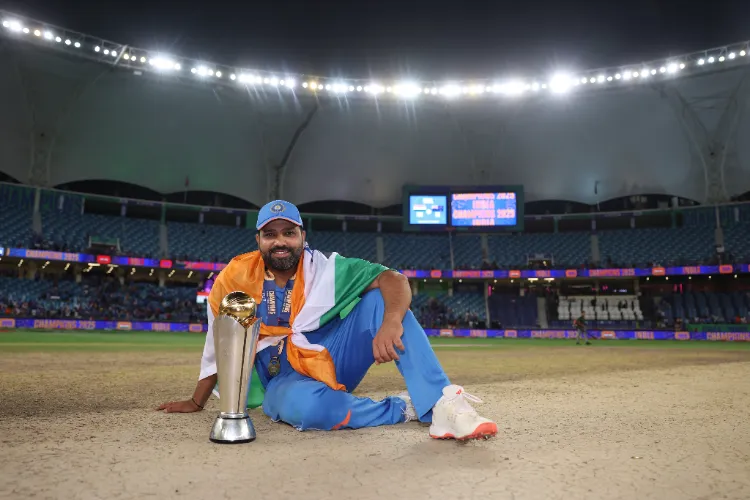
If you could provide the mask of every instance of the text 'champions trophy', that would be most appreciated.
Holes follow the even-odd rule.
[[[234,291],[225,296],[221,303],[218,316],[214,319],[212,328],[216,359],[220,407],[220,412],[215,421],[210,434],[210,441],[217,443],[246,443],[255,440],[256,434],[252,421],[247,412],[247,401],[249,385],[255,359],[261,323],[257,319],[257,305],[255,300],[246,293]]]

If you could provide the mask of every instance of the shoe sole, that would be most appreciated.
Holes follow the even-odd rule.
[[[432,439],[446,440],[452,439],[461,442],[472,440],[484,439],[487,440],[496,435],[498,431],[496,424],[491,422],[480,424],[474,431],[474,432],[466,436],[457,437],[451,433],[447,433],[440,435],[429,434]]]

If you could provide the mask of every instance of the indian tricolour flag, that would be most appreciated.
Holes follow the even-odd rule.
[[[362,294],[367,288],[380,274],[389,269],[384,266],[355,258],[346,258],[334,252],[329,256],[306,247],[303,256],[304,303],[292,323],[290,343],[287,347],[290,358],[297,358],[313,377],[325,381],[313,374],[319,370],[324,359],[330,360],[335,378],[335,369],[323,346],[309,343],[304,334],[316,330],[337,317],[345,317],[359,301]],[[248,400],[248,407],[254,408],[262,404],[263,392],[260,382],[254,369]],[[259,343],[258,352],[277,342],[272,338],[265,338]],[[315,361],[304,351],[324,354]]]
[[[305,304],[291,325],[294,333],[313,332],[337,316],[345,316],[358,301],[364,290],[383,272],[388,269],[384,266],[356,258],[346,258],[334,252],[328,258],[321,252],[307,248],[305,252],[303,268],[305,288]]]

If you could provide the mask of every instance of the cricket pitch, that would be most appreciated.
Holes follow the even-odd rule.
[[[283,424],[272,423],[259,409],[251,412],[258,434],[256,442],[240,445],[216,445],[207,439],[219,406],[212,397],[203,413],[166,414],[153,410],[163,401],[189,398],[196,383],[203,339],[199,334],[76,333],[0,332],[0,474],[0,498],[251,498],[360,499],[381,498],[636,499],[750,499],[750,345],[644,341],[599,341],[593,346],[576,346],[571,341],[438,339],[437,355],[453,382],[486,401],[476,409],[499,423],[497,438],[465,444],[430,439],[426,426],[416,423],[352,431],[299,432]],[[393,364],[373,368],[356,393],[376,398],[399,393],[406,387]]]

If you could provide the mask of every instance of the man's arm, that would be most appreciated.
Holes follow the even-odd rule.
[[[373,354],[377,364],[388,362],[399,359],[396,349],[405,351],[401,338],[403,331],[402,322],[410,306],[412,298],[411,289],[407,278],[402,274],[392,271],[386,271],[379,275],[367,289],[368,291],[379,288],[383,297],[385,309],[382,324],[373,341]]]
[[[407,278],[403,275],[397,272],[388,270],[380,274],[367,289],[367,291],[379,288],[383,297],[385,305],[384,321],[389,320],[395,320],[401,323],[406,313],[409,309],[412,299],[411,288]]]
[[[173,401],[160,405],[156,410],[163,410],[169,413],[173,412],[180,413],[188,413],[202,410],[208,400],[217,381],[215,358],[212,327],[214,317],[210,303],[206,302],[208,327],[201,364],[201,371],[198,382],[191,399],[180,401]]]
[[[180,401],[173,401],[160,405],[156,410],[163,410],[167,413],[188,413],[202,410],[208,400],[217,381],[217,375],[213,374],[199,381],[191,399]]]

